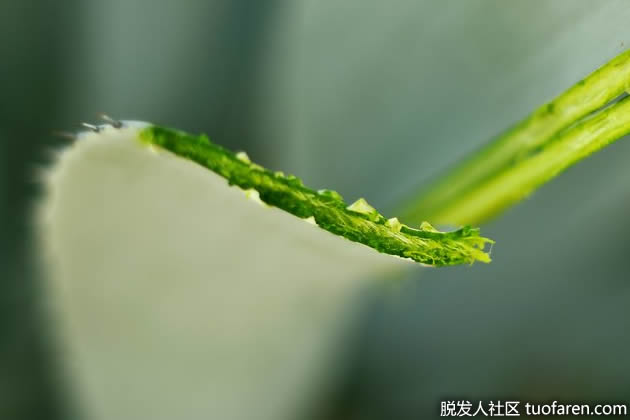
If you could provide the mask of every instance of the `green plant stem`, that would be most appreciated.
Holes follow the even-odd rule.
[[[550,102],[540,107],[518,124],[454,168],[427,188],[414,195],[414,199],[404,205],[399,212],[402,221],[414,223],[424,220],[444,224],[478,224],[488,220],[529,194],[536,188],[573,164],[630,132],[630,112],[627,99],[603,108],[630,88],[630,49],[615,58]]]

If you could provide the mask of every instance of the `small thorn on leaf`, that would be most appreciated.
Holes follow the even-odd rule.
[[[102,113],[98,115],[102,120],[111,125],[115,128],[121,128],[124,124],[119,120],[114,119],[107,115],[107,114]]]

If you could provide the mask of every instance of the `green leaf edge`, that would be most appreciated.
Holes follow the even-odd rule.
[[[349,206],[337,192],[330,190],[315,191],[306,187],[299,178],[279,172],[273,172],[249,161],[246,155],[241,152],[236,154],[210,141],[206,135],[194,135],[164,127],[152,125],[140,131],[139,138],[142,143],[159,147],[180,157],[194,162],[212,171],[226,179],[229,185],[235,185],[246,191],[255,190],[264,203],[281,209],[303,219],[314,221],[320,228],[339,236],[368,246],[382,253],[409,259],[422,264],[432,266],[451,266],[461,264],[471,264],[477,261],[490,263],[490,250],[493,240],[480,236],[479,229],[466,226],[452,232],[440,232],[424,221],[418,230],[402,224],[395,218],[387,219],[361,198]]]
[[[551,101],[539,107],[524,119],[436,179],[434,183],[426,186],[410,195],[411,199],[396,210],[408,224],[427,219],[439,224],[481,224],[493,218],[574,164],[624,136],[630,132],[630,98],[621,96],[630,92],[630,50],[626,50],[581,80]]]

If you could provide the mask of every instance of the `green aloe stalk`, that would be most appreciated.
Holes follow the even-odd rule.
[[[424,220],[445,224],[477,224],[485,222],[519,201],[572,165],[630,132],[630,99],[626,97],[630,86],[630,50],[619,55],[551,101],[541,106],[506,132],[466,159],[432,184],[413,194],[413,198],[401,207],[401,219],[410,223],[415,223]]]

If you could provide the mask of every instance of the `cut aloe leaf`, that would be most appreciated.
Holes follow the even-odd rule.
[[[80,411],[87,419],[242,419],[281,420],[297,418],[335,376],[336,358],[342,355],[357,300],[376,279],[419,264],[393,257],[326,231],[283,210],[257,201],[258,191],[229,185],[223,176],[139,138],[154,129],[145,124],[127,123],[122,128],[98,127],[99,132],[81,133],[75,143],[61,152],[44,179],[48,190],[41,203],[39,238],[46,256],[47,294],[56,321],[54,333]],[[225,154],[231,165],[248,159]],[[337,202],[333,192],[324,192],[316,196]],[[356,220],[367,220],[357,213]]]

